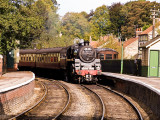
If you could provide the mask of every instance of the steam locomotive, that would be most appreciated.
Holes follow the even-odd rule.
[[[97,53],[95,49],[90,46],[89,47],[89,42],[85,42],[83,43],[76,44],[66,47],[55,48],[39,49],[40,50],[34,49],[30,49],[20,50],[20,56],[19,67],[23,67],[36,68],[36,69],[40,68],[54,70],[59,70],[63,71],[65,75],[69,81],[75,81],[79,83],[84,82],[94,82],[98,81],[99,77],[101,74],[101,68],[100,59],[97,59]]]

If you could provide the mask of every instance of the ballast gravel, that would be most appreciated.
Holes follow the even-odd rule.
[[[70,120],[82,120],[93,119],[95,115],[96,108],[94,107],[96,106],[94,102],[90,96],[91,95],[87,95],[79,85],[67,83],[65,82],[61,82],[64,84],[69,88],[69,91],[71,95],[71,104],[67,111],[62,115],[61,119]]]

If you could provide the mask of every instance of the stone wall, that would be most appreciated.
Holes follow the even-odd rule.
[[[6,115],[10,113],[10,112],[15,110],[18,106],[19,108],[22,102],[23,103],[29,99],[34,93],[35,81],[34,81],[30,82],[30,83],[15,89],[2,93],[0,93],[0,119],[3,119],[4,115]]]

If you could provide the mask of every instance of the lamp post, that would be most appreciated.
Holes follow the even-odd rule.
[[[123,42],[122,40],[122,44],[121,53],[121,69],[120,74],[123,74]]]

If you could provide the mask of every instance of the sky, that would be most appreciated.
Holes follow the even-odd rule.
[[[102,6],[103,5],[109,6],[113,4],[114,3],[119,3],[117,2],[125,3],[130,1],[134,1],[132,0],[57,0],[58,4],[60,4],[59,8],[58,13],[60,16],[64,16],[67,12],[80,12],[84,11],[88,13],[92,10],[94,10],[98,7]],[[146,0],[149,1],[153,1],[160,2],[160,0]]]

